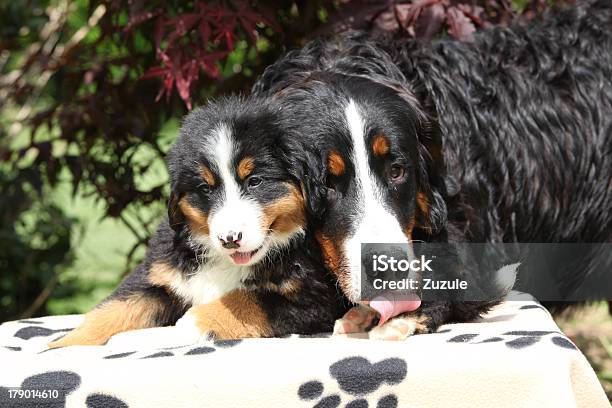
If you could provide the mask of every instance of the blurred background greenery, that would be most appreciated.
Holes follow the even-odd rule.
[[[166,1],[152,0],[0,0],[0,321],[41,315],[84,313],[110,293],[124,275],[142,258],[148,239],[164,212],[168,188],[164,157],[177,134],[182,115],[220,93],[247,92],[257,75],[287,49],[300,46],[313,37],[354,29],[365,29],[427,41],[447,35],[466,42],[475,31],[494,25],[507,25],[515,20],[526,20],[563,1],[543,0],[317,0],[311,1],[259,0]],[[585,348],[595,345],[593,361],[604,381],[612,376],[610,330],[593,338],[593,331],[584,328],[584,318],[560,322],[586,340]],[[593,321],[601,321],[603,305],[589,309]]]

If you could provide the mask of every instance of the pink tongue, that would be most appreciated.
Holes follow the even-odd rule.
[[[230,255],[233,260],[235,264],[239,264],[239,265],[248,263],[251,260],[252,256],[252,252],[236,252]]]
[[[369,306],[380,313],[380,319],[378,325],[381,325],[391,318],[403,313],[416,310],[420,306],[421,301],[416,294],[412,300],[405,294],[400,295],[398,292],[385,292],[385,293],[376,297],[369,302]]]

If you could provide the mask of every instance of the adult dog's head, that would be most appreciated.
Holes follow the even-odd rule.
[[[305,156],[303,183],[305,187],[305,198],[327,266],[337,277],[342,290],[353,301],[360,300],[361,243],[406,243],[438,234],[443,229],[446,219],[446,206],[443,198],[441,145],[435,125],[423,111],[388,55],[373,46],[358,44],[354,50],[337,49],[332,45],[314,43],[299,52],[289,55],[268,70],[255,88],[256,92],[271,95],[280,101],[290,139],[302,141]]]
[[[305,206],[299,185],[288,171],[289,166],[279,137],[282,133],[276,113],[269,109],[261,102],[228,98],[195,110],[184,120],[179,137],[169,156],[168,162],[171,176],[171,193],[168,212],[170,225],[194,247],[212,256],[235,265],[255,265],[272,252],[287,246],[292,238],[303,233],[305,225]]]

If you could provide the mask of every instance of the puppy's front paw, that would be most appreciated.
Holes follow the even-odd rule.
[[[337,320],[334,325],[333,335],[336,336],[359,333],[365,333],[375,324],[379,314],[374,310],[366,306],[358,305],[349,310],[343,317]]]
[[[418,316],[407,314],[405,315],[401,315],[390,320],[383,324],[384,325],[374,327],[369,333],[369,338],[376,340],[404,340],[415,334],[422,334],[430,332],[427,325],[428,317],[420,315]]]
[[[194,308],[190,308],[185,314],[185,315],[178,320],[175,326],[180,332],[181,339],[193,344],[206,341],[215,340],[217,337],[214,331],[204,326],[200,320]]]

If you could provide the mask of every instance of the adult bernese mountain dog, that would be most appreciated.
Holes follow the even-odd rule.
[[[51,348],[73,345],[96,345],[105,343],[111,336],[123,331],[174,324],[185,314],[179,325],[216,339],[280,336],[296,333],[308,334],[331,331],[335,320],[345,313],[349,304],[337,288],[336,283],[322,263],[319,248],[307,227],[305,204],[298,178],[289,171],[293,168],[290,148],[284,146],[278,111],[254,100],[242,100],[235,97],[225,99],[194,111],[184,120],[179,137],[168,157],[171,186],[168,215],[150,241],[146,257],[109,297],[88,314],[80,326],[62,338],[49,344]]]
[[[320,39],[287,54],[266,70],[252,89],[255,95],[281,101],[288,137],[302,143],[306,201],[327,266],[335,274],[344,293],[355,302],[360,294],[361,242],[475,242],[479,243],[532,242],[612,242],[612,3],[607,0],[586,1],[528,24],[482,31],[467,43],[444,39],[426,45],[413,40],[376,39],[364,34],[350,34],[331,39]],[[596,262],[583,262],[582,267],[552,271],[560,285],[559,299],[568,298],[589,280],[597,282],[591,298],[612,299],[612,254],[608,252]],[[490,306],[490,302],[424,302],[418,310],[403,317],[413,329],[405,334],[432,332],[441,322],[472,319]],[[518,283],[530,280],[519,272]]]

